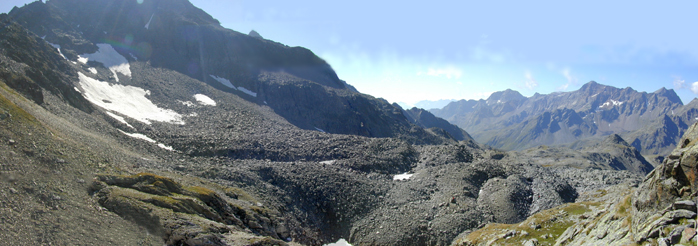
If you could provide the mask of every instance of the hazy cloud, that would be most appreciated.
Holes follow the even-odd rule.
[[[578,82],[578,80],[574,77],[571,75],[571,72],[569,68],[566,68],[561,71],[561,72],[563,76],[567,79],[567,83],[564,84],[557,88],[557,90],[565,90],[571,85],[576,85]]]
[[[526,77],[525,84],[526,88],[531,89],[531,90],[537,87],[538,85],[537,81],[535,80],[530,72],[531,71],[526,71],[525,74],[525,79]]]
[[[679,76],[675,76],[673,81],[674,89],[678,90],[687,88],[686,83],[685,85],[685,80],[684,80],[680,77]]]
[[[447,67],[445,68],[441,68],[437,69],[431,68],[428,69],[426,74],[432,76],[436,76],[438,77],[443,76],[449,79],[453,78],[457,79],[461,78],[462,74],[463,74],[462,70],[459,69],[454,67]],[[422,73],[418,73],[419,76]]]
[[[697,81],[693,83],[692,82],[691,90],[694,94],[698,94],[698,81]]]

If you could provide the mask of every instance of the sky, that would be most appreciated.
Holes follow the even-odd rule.
[[[639,91],[653,92],[663,87],[675,90],[685,104],[695,98],[698,92],[698,34],[695,30],[697,1],[536,1],[383,1],[249,0],[189,0],[195,5],[219,20],[222,26],[244,33],[254,30],[265,38],[289,45],[306,47],[328,62],[341,78],[363,93],[410,105],[423,100],[487,98],[492,92],[513,88],[526,96],[579,89],[584,83],[592,81],[621,88],[631,87]],[[23,5],[28,0],[2,0],[0,11],[7,12],[15,5]]]

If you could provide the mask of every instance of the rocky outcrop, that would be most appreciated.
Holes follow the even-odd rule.
[[[580,172],[586,172],[590,169],[597,170],[621,170],[644,176],[654,169],[654,168],[637,150],[622,139],[619,135],[614,134],[595,144],[576,150],[565,147],[556,147],[542,146],[518,152],[509,152],[506,159],[512,161],[529,162],[548,167],[573,167],[560,169],[563,172],[576,172],[573,170],[580,170]],[[608,176],[621,175],[619,172],[608,172]],[[580,183],[586,183],[591,184],[595,182],[580,181]]]
[[[72,81],[76,79],[77,75],[70,65],[56,49],[36,35],[31,34],[22,26],[15,23],[14,19],[3,13],[0,17],[0,24],[5,27],[0,30],[0,76],[7,85],[21,93],[38,104],[44,104],[42,89],[46,90],[62,98],[72,106],[90,113],[94,109],[80,93],[75,90]],[[35,2],[32,6],[37,5]]]
[[[100,205],[146,228],[150,233],[162,237],[167,245],[222,245],[251,243],[255,240],[238,242],[233,242],[241,236],[233,236],[231,232],[265,236],[256,240],[265,241],[278,245],[287,245],[286,240],[290,241],[290,234],[279,212],[265,207],[240,189],[228,188],[222,191],[216,191],[203,187],[183,186],[169,178],[147,173],[142,173],[130,176],[110,175],[98,175],[92,183],[91,191],[98,199]]]
[[[628,183],[586,192],[580,196],[576,203],[559,207],[533,215],[522,223],[515,225],[491,224],[477,231],[464,233],[454,244],[461,245],[482,245],[495,243],[512,244],[510,243],[545,242],[557,245],[573,245],[634,244],[673,245],[681,243],[696,244],[696,190],[698,183],[696,176],[698,169],[698,124],[694,124],[681,139],[676,149],[665,159],[663,163],[646,176],[641,183]],[[541,216],[556,224],[549,224],[549,228],[536,226],[524,229],[523,225],[535,223]],[[584,209],[574,213],[557,212],[558,218],[549,217],[557,211],[564,211],[566,206],[579,206]],[[502,230],[507,234],[501,234]]]
[[[452,138],[458,141],[469,140],[473,140],[471,136],[467,132],[443,119],[439,118],[435,116],[429,112],[423,109],[414,107],[404,111],[405,116],[413,123],[428,129],[431,128],[439,128],[446,132]]]

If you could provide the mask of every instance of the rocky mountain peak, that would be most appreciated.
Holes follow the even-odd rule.
[[[600,84],[592,80],[583,85],[579,90],[580,91],[587,92],[591,92],[596,93],[604,90],[607,86],[605,85]]]
[[[509,89],[505,89],[507,90],[495,92],[489,96],[487,100],[486,100],[488,105],[495,104],[499,103],[514,102],[527,99],[526,98],[526,97],[522,95],[517,91]]]
[[[653,94],[655,94],[659,96],[667,98],[671,103],[680,104],[678,105],[683,105],[683,103],[673,89],[667,89],[663,87],[662,88],[654,92]]]
[[[263,39],[263,38],[257,31],[253,30],[251,30],[248,35],[252,37],[259,38],[259,39]]]
[[[604,143],[616,144],[623,145],[629,147],[631,146],[619,135],[617,134],[612,134],[610,135],[604,139]]]

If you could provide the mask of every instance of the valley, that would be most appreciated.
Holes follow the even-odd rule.
[[[0,240],[20,245],[325,245],[342,239],[353,245],[546,245],[695,243],[695,226],[696,168],[697,100],[684,105],[672,90],[661,89],[651,94],[589,82],[577,91],[525,97],[513,90],[493,93],[487,100],[454,101],[440,109],[406,108],[360,92],[339,77],[329,64],[304,47],[291,47],[264,38],[258,33],[245,34],[222,27],[215,18],[185,0],[122,1],[110,0],[51,0],[18,7],[0,17],[0,122]]]

